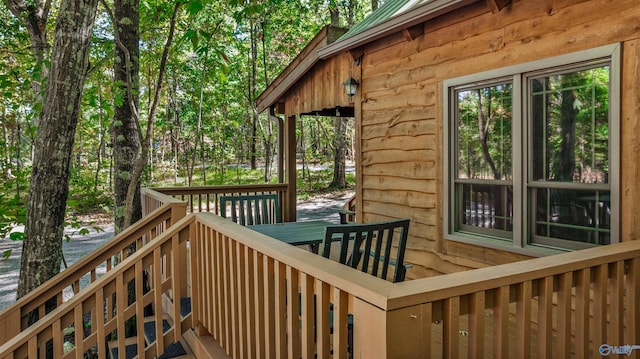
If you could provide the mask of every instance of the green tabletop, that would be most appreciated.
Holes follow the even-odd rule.
[[[251,229],[279,240],[286,243],[294,245],[310,245],[313,251],[323,241],[325,234],[325,228],[330,225],[337,225],[334,223],[322,220],[293,222],[246,226]]]

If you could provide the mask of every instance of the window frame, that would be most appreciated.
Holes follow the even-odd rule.
[[[595,246],[578,242],[558,240],[565,246],[557,246],[533,243],[530,213],[529,188],[531,180],[530,171],[532,150],[528,128],[531,128],[530,95],[527,82],[530,77],[570,71],[605,61],[610,63],[609,114],[609,181],[607,186],[610,191],[611,214],[610,243],[619,242],[620,224],[620,131],[621,45],[617,43],[581,51],[450,79],[443,81],[443,178],[444,196],[443,201],[444,239],[530,255],[545,255],[585,248]],[[455,194],[456,175],[454,166],[457,162],[455,117],[456,93],[459,89],[475,88],[507,81],[512,83],[512,144],[520,143],[523,145],[512,148],[513,224],[512,239],[501,238],[490,235],[458,231],[455,230],[457,212]],[[580,189],[572,184],[571,188]]]

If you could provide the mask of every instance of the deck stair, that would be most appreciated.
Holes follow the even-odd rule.
[[[169,344],[165,351],[158,359],[181,358],[195,358],[192,353],[188,345],[183,340]],[[144,318],[144,338],[146,346],[153,345],[156,341],[156,337],[155,326],[156,328],[155,316],[149,316]],[[131,337],[126,339],[125,356],[126,359],[133,359],[137,358],[138,346],[137,341],[137,337]],[[180,306],[181,316],[184,318],[191,314],[191,298],[182,298]],[[111,359],[120,359],[116,341],[109,343],[109,354]],[[170,319],[164,318],[162,322],[162,330],[165,334],[173,328]]]

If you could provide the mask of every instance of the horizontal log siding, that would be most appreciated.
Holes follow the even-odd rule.
[[[449,159],[443,158],[442,137],[442,83],[446,79],[494,69],[623,41],[622,158],[636,156],[640,149],[640,124],[638,120],[640,101],[637,79],[640,74],[640,51],[639,47],[640,9],[636,0],[610,1],[517,1],[499,13],[493,15],[483,1],[455,12],[424,23],[425,35],[409,42],[400,34],[391,35],[366,46],[361,69],[361,143],[362,153],[361,168],[362,178],[357,195],[362,196],[362,221],[370,221],[407,216],[412,220],[407,258],[415,267],[407,273],[410,278],[457,271],[526,259],[525,256],[443,240],[442,218],[442,162]],[[640,211],[640,164],[634,161],[622,167],[621,207],[623,241],[640,238],[640,218],[634,214]]]

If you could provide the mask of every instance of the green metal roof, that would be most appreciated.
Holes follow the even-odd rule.
[[[344,39],[359,33],[395,17],[396,16],[416,7],[434,1],[432,0],[388,0],[384,2],[385,3],[373,12],[362,21],[354,26],[338,40]]]
[[[421,23],[427,20],[455,10],[473,3],[486,0],[387,0],[383,5],[354,27],[343,36],[336,41],[318,50],[318,53],[321,59],[326,59],[342,51],[349,50],[381,38],[392,33]]]

